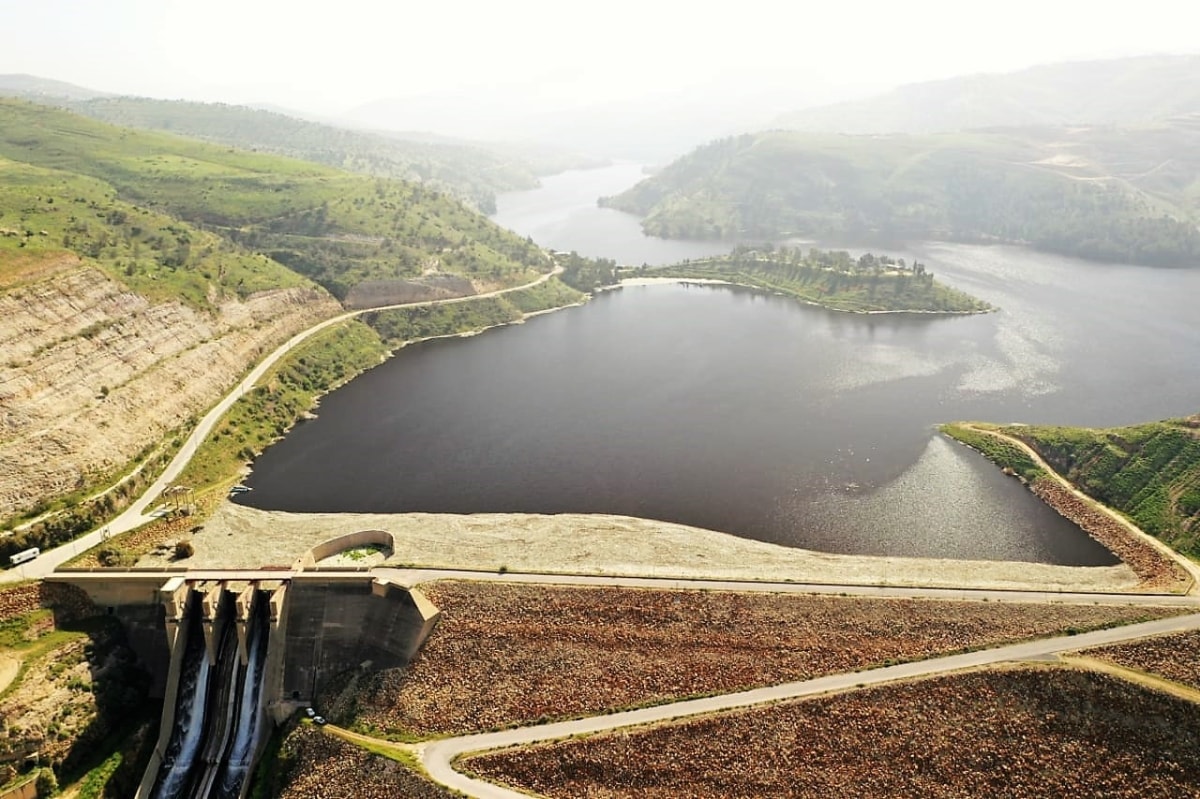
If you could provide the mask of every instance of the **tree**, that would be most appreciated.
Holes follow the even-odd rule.
[[[43,768],[39,772],[35,782],[35,786],[36,794],[39,799],[55,796],[58,792],[58,785],[56,777],[52,769],[48,768]]]

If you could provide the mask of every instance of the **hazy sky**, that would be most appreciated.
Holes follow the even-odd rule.
[[[702,84],[716,78],[774,75],[773,82],[797,87],[797,97],[828,99],[841,87],[873,88],[982,71],[1005,71],[1044,62],[1148,53],[1200,51],[1200,4],[1186,0],[1123,2],[1112,0],[1008,0],[986,4],[972,0],[825,0],[819,3],[782,0],[740,0],[720,3],[691,0],[607,0],[585,3],[562,0],[433,0],[400,2],[269,0],[0,0],[0,28],[5,31],[0,71],[32,73],[110,91],[174,98],[273,103],[331,114],[377,98],[435,93],[460,87],[530,93],[546,105],[614,98]]]

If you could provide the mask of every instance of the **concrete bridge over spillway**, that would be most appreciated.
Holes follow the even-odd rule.
[[[268,722],[277,724],[311,701],[330,678],[354,669],[384,669],[405,665],[418,650],[437,622],[438,611],[419,590],[405,587],[365,571],[307,570],[299,562],[297,570],[139,571],[58,572],[45,579],[72,584],[85,591],[97,607],[123,622],[131,645],[153,677],[152,693],[164,700],[160,737],[137,796],[141,799],[182,799],[186,797],[241,797],[248,788],[250,770],[267,737]]]

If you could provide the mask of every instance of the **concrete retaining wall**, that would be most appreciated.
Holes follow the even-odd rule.
[[[416,652],[436,623],[438,612],[421,593],[360,577],[312,574],[295,576],[288,590],[286,608],[286,656],[280,699],[310,701],[331,678],[342,672],[368,664],[373,670],[405,665]]]
[[[381,546],[388,554],[394,551],[394,537],[391,533],[381,530],[364,530],[337,537],[318,544],[303,555],[296,563],[298,569],[311,568],[324,559],[348,550],[371,545]]]

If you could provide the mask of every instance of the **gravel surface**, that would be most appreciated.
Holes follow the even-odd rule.
[[[1080,630],[1175,614],[1179,611],[1153,608],[849,598],[795,595],[441,582],[421,587],[442,613],[441,621],[409,669],[388,670],[369,677],[341,692],[340,700],[323,697],[323,709],[343,723],[353,721],[367,729],[424,736],[519,725],[550,718],[577,717],[702,694],[723,693],[1021,640],[1073,629]]]
[[[635,576],[814,582],[846,584],[1115,592],[1137,590],[1138,578],[1128,566],[1068,567],[1029,563],[843,556],[779,546],[686,526],[627,517],[575,514],[551,515],[511,514],[299,514],[256,510],[225,502],[193,538],[195,556],[179,564],[195,568],[256,568],[266,565],[290,565],[316,543],[359,530],[382,529],[396,535],[396,549],[387,562],[392,565],[547,573],[611,574]],[[139,561],[140,566],[170,565],[170,558],[150,556]]]
[[[1108,676],[1060,668],[976,672],[884,687],[669,725],[469,758],[464,767],[484,777],[556,799],[616,799],[656,797],[715,799],[763,797],[1004,797],[1030,799],[1056,796],[1149,799],[1200,795],[1200,717],[1194,705]]]

